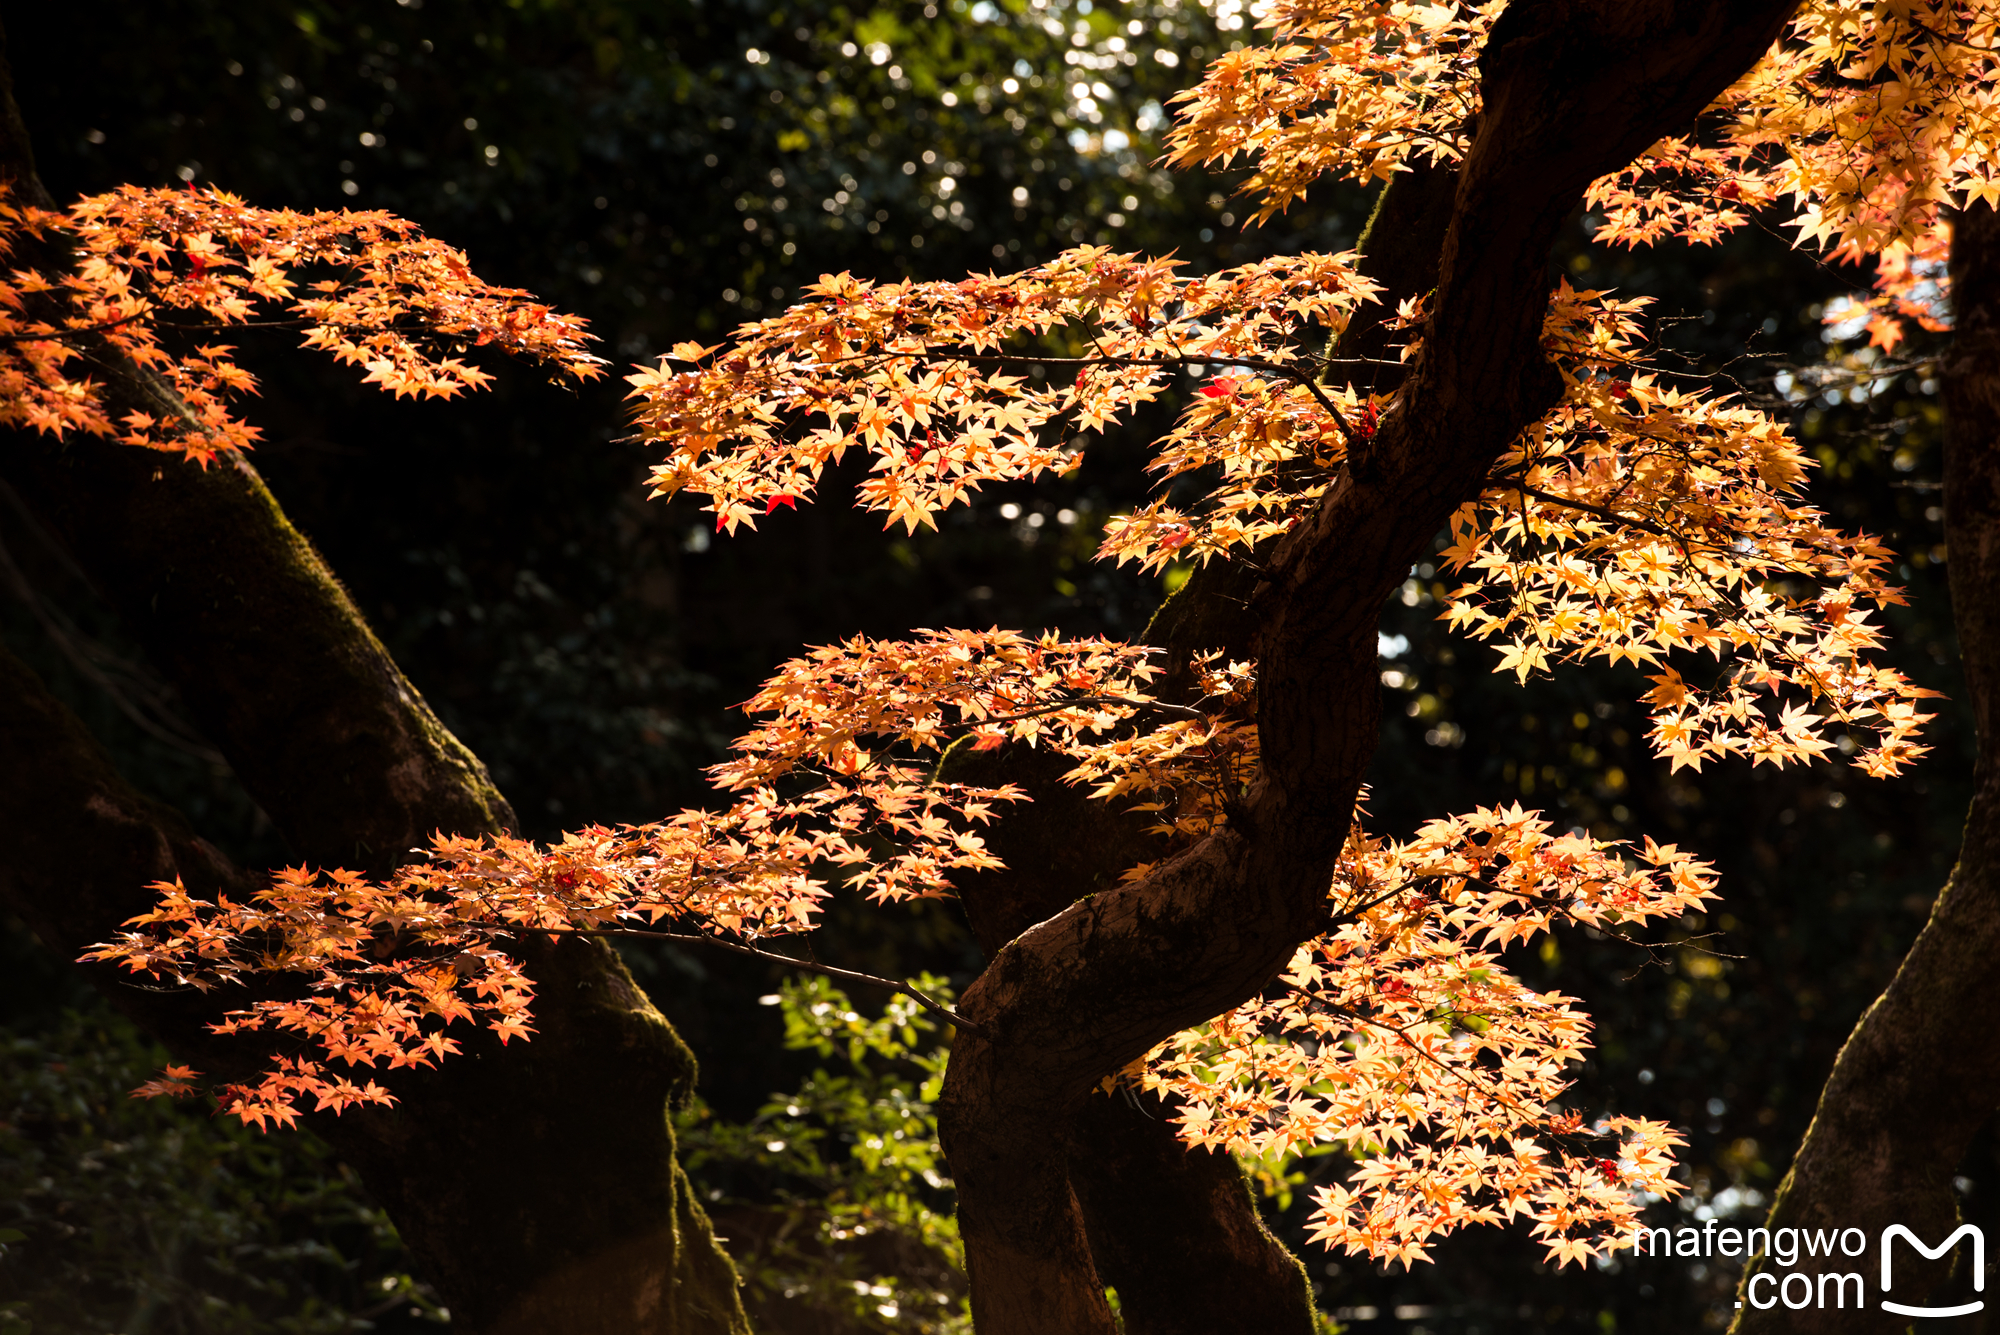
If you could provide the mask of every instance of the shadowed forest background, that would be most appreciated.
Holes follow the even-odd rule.
[[[1171,96],[1250,29],[1237,0],[901,5],[595,2],[0,5],[18,94],[48,187],[60,202],[122,184],[212,183],[264,206],[389,208],[469,253],[481,274],[587,316],[616,365],[781,309],[824,271],[931,279],[1027,265],[1083,241],[1181,257],[1195,270],[1356,241],[1371,198],[1328,188],[1262,230],[1242,231],[1228,178],[1155,168]],[[615,379],[571,392],[519,368],[467,402],[401,405],[246,334],[244,359],[264,380],[257,465],[448,726],[488,763],[531,835],[662,815],[707,800],[701,773],[742,725],[731,706],[802,646],[953,624],[1133,636],[1184,570],[1159,581],[1091,563],[1101,521],[1147,494],[1135,433],[1091,448],[1077,474],[1038,488],[991,487],[931,532],[893,534],[828,500],[725,538],[689,503],[646,502]],[[1578,667],[1523,689],[1490,673],[1493,650],[1447,635],[1435,618],[1445,576],[1421,564],[1382,617],[1386,725],[1369,804],[1377,830],[1400,837],[1431,816],[1517,800],[1604,838],[1656,836],[1716,862],[1724,901],[1647,952],[1575,933],[1518,962],[1528,983],[1581,996],[1599,1028],[1574,1106],[1668,1118],[1687,1133],[1687,1196],[1658,1215],[1762,1219],[1843,1037],[1890,976],[1954,861],[1971,771],[1970,723],[1943,701],[1925,762],[1890,784],[1824,766],[1774,773],[1732,764],[1671,778],[1644,746],[1637,671]],[[353,1178],[307,1133],[249,1134],[193,1108],[126,1100],[162,1057],[16,922],[0,923],[0,1333],[413,1330],[446,1320]],[[965,1329],[944,1169],[927,1115],[943,1050],[927,1019],[750,962],[671,947],[632,951],[629,964],[702,1061],[697,1103],[681,1115],[684,1157],[741,1269],[760,1331]],[[1665,343],[1688,367],[1788,413],[1821,465],[1812,501],[1898,550],[1912,605],[1891,611],[1893,662],[1925,686],[1958,694],[1939,523],[1939,414],[1921,342],[1887,365],[1820,317],[1868,275],[1826,268],[1771,229],[1748,229],[1722,247],[1607,251],[1581,217],[1558,257],[1574,284],[1655,296]],[[1306,1255],[1322,1310],[1355,1332],[1684,1332],[1724,1323],[1734,1274],[1653,1258],[1553,1274],[1523,1232],[1473,1231],[1409,1274],[1303,1248],[1304,1189],[1332,1162],[1250,1165],[1271,1216]],[[77,572],[10,493],[0,490],[0,632],[117,755],[126,773],[245,864],[283,862],[285,848]],[[980,956],[951,905],[882,912],[837,899],[819,953],[880,974],[968,981]],[[1993,1226],[2000,1165],[1982,1142],[1960,1176],[1967,1219]],[[1169,394],[1130,430],[1165,424],[1180,405]]]

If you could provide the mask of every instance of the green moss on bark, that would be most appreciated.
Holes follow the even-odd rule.
[[[479,1034],[437,1069],[388,1073],[398,1106],[315,1120],[315,1127],[359,1170],[466,1329],[557,1335],[736,1335],[747,1330],[733,1271],[678,1167],[668,1109],[693,1087],[694,1057],[602,942],[526,941],[517,951],[537,985],[535,1041],[502,1046]],[[441,724],[384,649],[340,584],[247,462],[206,468],[91,438],[54,442],[15,433],[0,442],[0,468],[114,606],[301,860],[385,874],[436,832],[479,836],[509,829],[513,814],[479,760]],[[100,749],[23,667],[0,662],[0,822],[11,848],[0,889],[51,946],[70,954],[112,934],[152,880],[182,875],[203,891],[252,880],[194,837],[179,817],[129,789]],[[142,1003],[100,970],[98,978],[160,1036],[213,1071],[244,1059],[240,1049],[208,1039],[201,1025],[237,999],[175,997]],[[45,198],[0,56],[0,175],[31,198]],[[108,409],[186,412],[163,386],[102,349]]]

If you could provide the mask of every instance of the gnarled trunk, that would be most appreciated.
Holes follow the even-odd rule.
[[[961,1004],[980,1029],[956,1040],[940,1107],[940,1127],[959,1194],[976,1318],[983,1334],[1112,1331],[1076,1194],[1057,1153],[1097,1082],[1178,1030],[1216,1015],[1255,994],[1314,933],[1379,722],[1374,638],[1382,602],[1518,432],[1550,407],[1559,389],[1539,350],[1552,239],[1590,181],[1684,124],[1764,52],[1792,5],[1700,3],[1588,4],[1546,0],[1506,9],[1482,55],[1484,112],[1460,177],[1423,351],[1373,441],[1354,456],[1317,507],[1275,549],[1247,608],[1258,627],[1260,772],[1229,826],[1132,884],[1108,888],[1040,922],[1002,948]]]
[[[1065,1219],[1073,1208],[1081,1222],[1079,1266],[1090,1265],[1101,1284],[1116,1290],[1125,1335],[1310,1335],[1314,1328],[1312,1293],[1301,1264],[1265,1226],[1240,1170],[1228,1154],[1189,1148],[1179,1140],[1159,1099],[1122,1093],[1086,1098],[1050,1160],[1046,1191],[1069,1193],[1058,1204]],[[961,875],[954,882],[979,942],[991,958],[1024,931],[1082,897],[1113,887],[1122,871],[1152,855],[1143,817],[1116,810],[1059,781],[1069,762],[1044,750],[1017,747],[981,754],[962,742],[947,752],[939,777],[976,784],[1017,783],[1035,798],[990,830],[988,847],[1006,863],[1005,870]],[[1167,643],[1182,641],[1164,625],[1195,604],[1182,599],[1155,619],[1153,630]]]

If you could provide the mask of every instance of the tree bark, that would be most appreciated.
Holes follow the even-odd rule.
[[[1126,1104],[1092,1097],[1068,1129],[1067,1168],[1097,1276],[1119,1294],[1119,1317],[1128,1335],[1311,1331],[1314,1320],[1312,1293],[1301,1264],[1266,1228],[1230,1157],[1188,1147],[1171,1131],[1155,1098]],[[1143,830],[1149,820],[1092,800],[1060,778],[1070,765],[1044,751],[1016,746],[982,754],[961,740],[939,761],[938,778],[981,785],[1018,784],[1033,800],[988,831],[988,845],[1005,864],[1002,870],[955,877],[960,903],[989,960],[1022,932],[1090,895],[1112,888],[1126,869],[1159,856],[1158,842]],[[1382,321],[1405,298],[1422,297],[1434,288],[1457,177],[1456,171],[1422,165],[1387,182],[1358,245],[1360,272],[1382,286],[1382,307],[1363,307],[1329,351],[1336,362],[1380,359],[1389,347]],[[1255,657],[1259,624],[1250,607],[1267,547],[1253,561],[1220,561],[1199,566],[1151,617],[1142,640],[1161,649],[1168,672],[1155,689],[1162,700],[1186,702],[1192,655],[1216,649],[1236,658]],[[1400,377],[1401,367],[1345,366],[1337,376],[1384,389]]]
[[[1127,1335],[1201,1335],[1212,1332],[1311,1332],[1315,1322],[1312,1288],[1298,1259],[1268,1230],[1231,1156],[1188,1147],[1175,1134],[1158,1099],[1091,1098],[1068,1129],[1068,1172],[1097,1276],[1119,1294],[1119,1317]],[[1094,800],[1060,780],[1069,764],[1042,751],[1018,746],[982,754],[961,741],[939,763],[939,779],[985,785],[1020,784],[1033,799],[988,832],[989,847],[1006,863],[1004,870],[956,877],[959,900],[988,958],[1022,932],[1084,897],[1112,887],[1126,869],[1159,856],[1158,842],[1143,832],[1148,821]],[[1339,370],[1331,376],[1385,392],[1401,379],[1402,366],[1369,365],[1391,349],[1382,320],[1407,298],[1422,298],[1434,288],[1458,176],[1454,170],[1423,163],[1387,182],[1360,241],[1359,270],[1382,287],[1381,304],[1359,311],[1329,351]],[[1189,660],[1198,651],[1221,650],[1233,658],[1254,657],[1258,625],[1249,608],[1257,581],[1254,561],[1215,562],[1199,567],[1153,616],[1142,638],[1162,650],[1168,673],[1156,688],[1162,699],[1185,701]]]
[[[1259,725],[1263,767],[1243,802],[1243,818],[1134,883],[1105,890],[1039,923],[1003,948],[961,1003],[980,1029],[957,1038],[940,1107],[941,1130],[959,1193],[976,1320],[983,1334],[1112,1331],[1063,1158],[1050,1154],[1097,1082],[1174,1032],[1237,1005],[1267,983],[1316,928],[1379,722],[1374,637],[1382,602],[1518,431],[1548,409],[1559,389],[1537,346],[1549,288],[1547,258],[1556,233],[1589,182],[1689,120],[1765,51],[1792,5],[1700,3],[1585,4],[1546,0],[1506,9],[1482,57],[1484,113],[1460,177],[1423,351],[1370,447],[1354,456],[1315,511],[1280,543],[1249,605],[1260,627]]]
[[[473,1331],[602,1332],[743,1331],[734,1275],[673,1157],[665,1106],[691,1086],[694,1064],[658,1014],[600,953],[562,949],[533,960],[536,980],[557,1004],[536,1006],[542,1033],[526,1048],[476,1041],[439,1072],[388,1081],[404,1102],[396,1109],[307,1119],[362,1175],[457,1318]],[[0,894],[46,944],[72,958],[153,901],[150,882],[180,878],[197,894],[248,894],[261,882],[195,835],[179,813],[132,790],[94,739],[16,658],[0,648],[0,837],[10,852],[0,867]],[[205,1026],[249,996],[138,989],[101,967],[91,973],[122,1011],[213,1078],[249,1078],[262,1055],[250,1042],[213,1038]],[[578,1156],[578,1144],[615,1150]]]
[[[535,1041],[503,1046],[481,1036],[439,1069],[385,1076],[400,1105],[314,1121],[390,1214],[422,1269],[469,1331],[510,1335],[673,1335],[747,1331],[734,1272],[677,1162],[668,1109],[693,1088],[694,1057],[601,941],[525,942],[517,950],[538,986]],[[514,817],[477,758],[442,726],[390,658],[344,591],[247,462],[198,467],[89,438],[58,445],[17,434],[0,443],[0,468],[111,601],[302,860],[383,873],[436,831],[478,835],[506,830]],[[196,888],[241,887],[248,878],[195,836],[178,816],[126,787],[108,759],[22,666],[0,663],[0,821],[8,850],[0,890],[50,947],[73,957],[144,906],[146,881],[182,875]],[[207,1041],[200,1025],[241,998],[134,1002],[129,985],[101,968],[93,976],[165,1040],[213,1072],[241,1059]],[[0,177],[45,202],[9,88],[0,103]],[[115,410],[156,402],[163,389],[126,369],[110,378]]]
[[[1977,727],[1975,785],[1958,862],[1917,939],[1885,991],[1865,1012],[1836,1059],[1804,1141],[1770,1208],[1769,1227],[1860,1228],[1876,1246],[1885,1228],[1901,1223],[1935,1246],[1955,1228],[1959,1212],[1951,1181],[1975,1136],[2000,1104],[2000,1034],[1992,998],[1992,963],[2000,954],[2000,690],[2000,214],[1981,204],[1955,219],[1950,267],[1955,334],[1938,376],[1946,414],[1944,500],[1949,581],[1963,668]],[[1753,1276],[1769,1268],[1768,1260],[1747,1265],[1733,1331],[1749,1335],[1806,1330],[1843,1335],[1904,1330],[1910,1321],[1872,1306],[1857,1310],[1759,1310],[1747,1290]],[[1972,1298],[1962,1258],[1947,1297],[1950,1257],[1927,1263],[1911,1248],[1897,1244],[1890,1299],[1904,1305],[1952,1305]],[[1864,1255],[1870,1290],[1880,1278],[1879,1252]]]
[[[1310,1335],[1315,1328],[1311,1288],[1300,1263],[1265,1226],[1242,1174],[1229,1154],[1189,1148],[1179,1140],[1159,1099],[1122,1093],[1091,1095],[1065,1130],[1066,1176],[1078,1207],[1090,1262],[1102,1284],[1116,1290],[1125,1335]],[[1125,869],[1158,854],[1145,817],[1112,808],[1060,780],[1070,763],[1044,750],[1017,746],[980,754],[962,742],[953,746],[939,767],[940,778],[979,784],[1017,783],[1030,790],[1034,799],[989,829],[988,847],[1006,863],[1005,869],[954,878],[961,903],[989,959],[1027,928],[1061,911],[1077,898],[1112,888]]]
[[[1351,383],[1361,392],[1387,394],[1400,384],[1406,365],[1388,356],[1406,334],[1386,326],[1403,302],[1427,299],[1437,286],[1444,245],[1454,212],[1459,172],[1440,163],[1419,161],[1386,183],[1357,242],[1359,272],[1381,286],[1378,303],[1360,306],[1330,350],[1329,383]]]
[[[258,884],[218,849],[198,837],[180,813],[131,789],[84,727],[10,651],[0,645],[0,838],[9,852],[0,862],[0,896],[44,943],[72,958],[105,934],[105,926],[146,911],[157,899],[149,884],[180,879],[194,895],[248,895]],[[246,1044],[217,1041],[203,1027],[218,1009],[211,1000],[193,992],[111,987],[109,999],[144,1028],[162,1037],[172,1035],[174,1049],[213,1073],[250,1075],[258,1059]]]

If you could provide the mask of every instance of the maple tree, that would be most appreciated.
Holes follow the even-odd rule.
[[[1991,25],[1968,8],[1799,14],[1767,54],[1787,9],[1742,16],[1673,5],[1562,37],[1603,70],[1559,88],[1538,17],[1462,7],[1275,5],[1270,43],[1225,57],[1192,94],[1174,153],[1185,162],[1249,156],[1266,216],[1327,174],[1374,179],[1456,170],[1460,180],[1436,289],[1396,290],[1357,256],[1288,256],[1206,276],[1088,246],[1016,275],[888,285],[829,275],[790,311],[631,375],[639,432],[662,450],[655,490],[705,496],[719,532],[799,507],[850,448],[871,460],[860,503],[914,529],[988,483],[1060,472],[1073,444],[1191,376],[1194,402],[1155,447],[1155,472],[1213,483],[1196,504],[1164,496],[1107,527],[1104,559],[1201,567],[1251,574],[1258,643],[1166,648],[972,631],[830,646],[786,666],[746,707],[761,720],[714,775],[730,806],[539,846],[505,836],[446,837],[391,875],[293,869],[244,900],[190,896],[181,886],[91,957],[203,989],[265,973],[304,975],[308,994],[253,1002],[219,1027],[301,1034],[260,1080],[225,1086],[223,1106],[254,1122],[395,1099],[354,1069],[433,1064],[455,1051],[454,1020],[482,1022],[503,1040],[529,1035],[534,985],[508,945],[541,936],[662,932],[738,938],[754,951],[809,929],[833,875],[880,900],[946,895],[1000,865],[982,836],[1028,789],[932,777],[928,761],[961,736],[973,752],[1040,749],[1108,806],[1148,812],[1153,854],[1010,943],[965,1000],[943,1111],[981,1322],[1005,1330],[1055,1309],[1086,1330],[1107,1322],[1073,1218],[1029,1240],[991,1165],[1019,1162],[1006,1114],[1055,1126],[1114,1073],[1174,1097],[1188,1139],[1250,1153],[1338,1141],[1362,1161],[1349,1183],[1321,1193],[1319,1236],[1348,1249],[1407,1261],[1460,1225],[1524,1215],[1563,1262],[1621,1245],[1643,1191],[1671,1194],[1668,1128],[1627,1118],[1586,1126],[1559,1102],[1588,1025],[1570,1002],[1512,979],[1497,952],[1562,920],[1617,929],[1698,906],[1714,892],[1706,868],[1676,848],[1606,846],[1514,807],[1437,822],[1404,843],[1367,836],[1354,812],[1373,692],[1370,610],[1439,527],[1451,529],[1452,623],[1505,644],[1499,665],[1521,677],[1590,656],[1653,668],[1654,748],[1678,770],[1735,755],[1778,765],[1812,760],[1859,732],[1854,763],[1885,776],[1919,755],[1922,689],[1874,661],[1888,552],[1867,536],[1839,533],[1802,499],[1810,463],[1777,423],[1649,363],[1632,302],[1541,280],[1553,218],[1581,197],[1605,208],[1609,240],[1712,239],[1791,193],[1804,237],[1841,258],[1884,256],[1874,318],[1934,320],[1934,258],[1946,203],[1991,198],[1977,91],[1990,77]],[[470,281],[461,261],[391,220],[272,216],[218,195],[137,192],[14,218],[31,234],[74,234],[88,258],[73,277],[15,277],[17,420],[48,431],[117,432],[66,360],[82,333],[167,369],[194,419],[124,418],[124,441],[207,459],[250,443],[220,399],[249,385],[215,347],[167,357],[152,330],[171,309],[230,324],[288,293],[281,266],[321,264],[361,275],[291,307],[309,336],[398,393],[476,387],[482,374],[410,337],[489,341],[592,374],[576,323]],[[1534,138],[1553,109],[1587,106],[1602,123],[1584,148]],[[1366,306],[1394,304],[1384,343],[1353,357],[1347,336]],[[1666,71],[1627,68],[1641,41],[1667,48]],[[195,1072],[177,1067],[150,1092],[181,1092]],[[1701,136],[1661,139],[1708,106]]]

